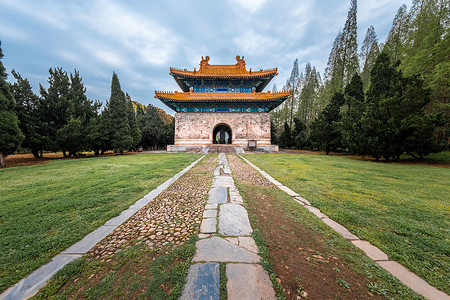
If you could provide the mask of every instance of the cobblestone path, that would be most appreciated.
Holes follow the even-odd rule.
[[[228,299],[275,299],[275,293],[268,275],[259,263],[261,259],[257,254],[258,250],[256,244],[251,236],[252,230],[248,217],[246,209],[242,206],[243,200],[234,184],[229,165],[224,153],[220,153],[217,167],[214,172],[214,178],[212,187],[209,192],[208,200],[203,213],[203,218],[200,228],[199,240],[196,245],[197,249],[192,261],[187,280],[181,299],[219,299],[220,293],[220,281],[225,279]],[[225,265],[225,276],[220,276],[220,264]]]

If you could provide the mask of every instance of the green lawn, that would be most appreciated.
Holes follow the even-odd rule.
[[[450,169],[423,165],[409,165],[378,163],[351,159],[347,157],[306,154],[262,154],[244,156],[266,171],[275,178],[311,201],[313,205],[363,239],[369,241],[387,253],[390,258],[399,262],[440,290],[450,294]]]
[[[0,170],[0,293],[49,260],[59,252],[76,242],[109,219],[115,216],[169,178],[201,156],[194,154],[147,154],[52,161],[47,164],[25,167],[17,167]]]

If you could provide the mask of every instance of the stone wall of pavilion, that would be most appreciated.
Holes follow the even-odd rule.
[[[248,145],[248,140],[256,140],[259,146],[270,145],[270,113],[228,113],[175,113],[175,145],[208,145],[212,144],[213,138],[213,131],[216,126],[223,124],[227,125],[231,128],[232,134],[232,144],[247,147]]]

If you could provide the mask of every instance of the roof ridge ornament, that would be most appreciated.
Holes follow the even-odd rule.
[[[239,68],[245,69],[246,64],[244,58],[244,57],[243,55],[241,59],[239,55],[237,55],[236,58],[237,61],[236,66]]]
[[[201,59],[202,57],[200,64],[200,69],[199,71],[203,69],[207,69],[210,66],[209,61],[210,57],[208,56],[207,55],[204,59],[202,55]]]

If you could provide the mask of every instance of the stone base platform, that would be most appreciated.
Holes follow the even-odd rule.
[[[233,153],[239,153],[252,152],[247,148],[241,146],[229,145],[216,145],[211,144],[209,145],[167,145],[167,152],[186,152],[205,153],[212,152]],[[256,149],[251,151],[264,152],[279,152],[279,145],[258,145]],[[229,151],[223,148],[230,148]],[[216,148],[220,148],[220,152],[219,150],[215,150]]]

